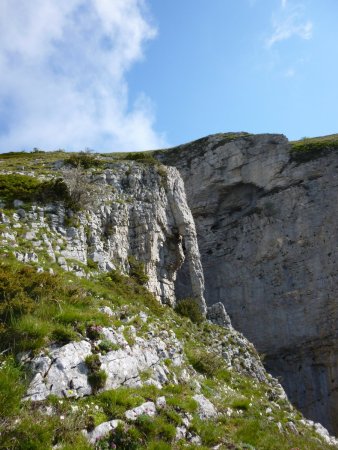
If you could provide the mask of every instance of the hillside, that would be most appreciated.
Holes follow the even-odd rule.
[[[203,263],[204,245],[200,246],[198,222],[190,205],[189,188],[176,168],[158,162],[151,153],[122,155],[70,154],[61,151],[48,153],[37,151],[0,154],[1,242],[0,280],[1,350],[0,383],[0,449],[109,449],[178,449],[182,448],[253,449],[321,449],[338,448],[338,444],[321,425],[307,420],[292,406],[279,382],[266,372],[254,346],[231,325],[229,317],[220,303],[207,301],[209,278],[204,289],[205,267]],[[231,144],[237,136],[222,136],[222,145]],[[203,143],[203,155],[211,142],[208,137]]]

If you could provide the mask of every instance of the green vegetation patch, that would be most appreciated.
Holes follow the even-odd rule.
[[[88,377],[88,381],[91,386],[93,393],[97,392],[104,387],[107,379],[107,373],[101,369],[101,362],[98,354],[93,354],[86,357],[85,362],[88,368],[89,372]]]
[[[143,285],[147,283],[149,279],[148,275],[146,274],[145,269],[144,263],[138,260],[133,256],[129,256],[128,258],[128,262],[130,267],[130,276],[134,278],[140,285]]]
[[[36,268],[7,259],[0,261],[0,449],[76,449],[80,450],[116,448],[154,450],[207,449],[217,445],[231,449],[282,450],[294,448],[313,450],[328,450],[329,446],[317,440],[314,434],[298,422],[301,417],[283,398],[277,397],[270,401],[271,387],[238,373],[237,369],[229,367],[222,357],[222,350],[236,342],[235,333],[207,322],[195,323],[161,304],[133,277],[127,277],[116,271],[95,276],[93,279],[80,279],[70,273],[37,273]],[[114,345],[102,339],[102,326],[116,327],[145,310],[156,332],[173,330],[184,345],[184,358],[194,367],[196,374],[188,366],[178,367],[166,359],[171,375],[175,373],[178,382],[165,384],[161,389],[148,384],[137,388],[122,387],[101,392],[106,376],[101,369],[100,356],[94,352],[110,351]],[[50,397],[44,402],[20,402],[28,385],[30,374],[16,362],[16,354],[23,350],[38,350],[54,342],[60,344],[88,337],[96,341],[93,355],[85,359],[94,395],[79,399]],[[120,418],[125,423],[93,446],[87,443],[80,430],[90,431],[100,423]],[[125,420],[125,412],[148,401],[156,402],[159,396],[165,396],[166,404],[158,409],[154,417],[141,416],[134,422]],[[194,399],[197,381],[201,387],[201,391],[214,405],[219,413],[213,420],[200,420],[198,404]],[[175,442],[176,426],[183,426],[189,416],[188,434],[201,436],[202,444],[190,444],[185,440]],[[101,305],[113,308],[114,315],[109,317],[98,310]],[[291,433],[286,424],[292,420],[300,434]],[[134,319],[131,323],[140,331],[145,324]],[[190,378],[180,376],[182,368],[190,374]],[[144,372],[140,377],[146,379],[151,372]],[[277,422],[283,427],[283,432],[278,431]],[[49,407],[50,415],[45,413]]]
[[[81,152],[77,153],[74,153],[70,155],[68,159],[65,160],[65,162],[73,167],[79,167],[86,170],[92,168],[100,167],[104,164],[103,163],[96,155],[89,152]]]
[[[333,151],[338,151],[338,135],[331,135],[315,138],[304,138],[298,141],[291,142],[291,158],[295,161],[300,162],[304,162],[312,160],[325,155]]]
[[[36,178],[24,175],[15,174],[1,175],[0,173],[0,198],[7,203],[11,203],[16,199],[28,202],[38,201],[43,203],[61,200],[64,201],[69,201],[69,193],[66,185],[61,179],[57,179],[49,181],[40,181]]]
[[[141,162],[142,163],[152,165],[156,165],[160,163],[153,157],[152,152],[132,152],[123,157],[123,159],[131,161]]]
[[[88,293],[79,286],[70,285],[66,283],[62,276],[45,273],[38,273],[34,267],[17,264],[13,265],[2,262],[0,266],[0,350],[9,349],[14,352],[26,350],[36,350],[52,342],[66,343],[72,340],[78,340],[85,327],[96,321],[103,324],[107,317],[98,311]]]
[[[225,364],[223,358],[222,358],[211,350],[207,350],[204,348],[195,348],[191,345],[185,349],[190,363],[195,369],[198,372],[209,377],[217,376],[218,372],[225,369]]]
[[[203,322],[204,318],[198,305],[195,299],[193,298],[186,298],[188,299],[183,299],[178,302],[175,308],[175,311],[182,316],[190,318],[191,321],[198,324]]]
[[[7,418],[15,416],[20,411],[20,402],[26,388],[26,384],[23,372],[20,367],[15,361],[13,357],[2,357],[0,360],[0,418],[7,417]]]

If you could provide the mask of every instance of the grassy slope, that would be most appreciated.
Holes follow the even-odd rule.
[[[120,436],[124,444],[117,448],[195,448],[194,445],[173,444],[175,427],[181,423],[180,413],[185,412],[193,415],[191,430],[197,432],[202,438],[204,449],[223,442],[225,448],[236,448],[281,449],[296,447],[304,449],[318,449],[318,442],[313,440],[310,432],[303,430],[303,436],[279,432],[276,423],[300,419],[300,415],[292,411],[285,400],[277,399],[269,418],[265,410],[272,406],[269,397],[270,388],[225,367],[223,359],[209,351],[211,347],[224,334],[224,330],[207,322],[197,325],[178,315],[170,308],[159,305],[153,297],[133,279],[115,273],[90,280],[79,279],[69,273],[50,274],[36,272],[35,268],[9,260],[1,262],[0,273],[1,319],[3,324],[0,339],[3,350],[7,350],[1,357],[0,382],[0,424],[2,431],[0,448],[31,449],[51,448],[53,444],[60,444],[62,448],[89,448],[81,434],[81,429],[109,420],[123,417],[125,410],[163,395],[167,397],[167,407],[153,419],[142,418]],[[152,385],[137,389],[121,388],[78,400],[62,400],[52,397],[41,403],[19,403],[30,376],[21,365],[15,362],[15,355],[22,350],[33,349],[34,352],[51,343],[63,344],[71,340],[83,339],[91,325],[108,325],[118,328],[128,318],[133,318],[129,324],[136,327],[139,335],[145,335],[148,327],[137,319],[139,311],[146,311],[150,318],[150,322],[159,329],[172,329],[184,343],[187,359],[201,374],[202,393],[214,402],[220,412],[219,418],[208,422],[199,420],[196,414],[196,404],[192,398],[194,391],[193,384],[169,384],[160,391]],[[98,306],[110,306],[116,314],[113,319],[98,312]],[[50,416],[43,414],[42,404],[53,406],[54,414]],[[230,418],[227,414],[228,407],[235,411]],[[329,448],[320,443],[322,449]]]

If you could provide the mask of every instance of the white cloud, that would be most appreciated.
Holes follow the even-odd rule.
[[[267,48],[270,48],[279,42],[287,40],[293,37],[298,37],[307,40],[312,37],[313,25],[312,20],[305,20],[303,16],[303,8],[299,5],[295,5],[291,6],[286,0],[281,0],[281,7],[282,11],[278,14],[275,14],[273,18],[273,33],[266,39],[265,43]]]
[[[154,131],[154,111],[150,100],[142,93],[133,106],[129,104],[126,74],[133,64],[143,58],[145,42],[156,37],[156,30],[149,21],[144,0],[52,0],[0,0],[0,151],[7,151],[15,149],[38,147],[49,149],[61,148],[76,149],[91,147],[99,151],[130,150],[153,148],[165,145],[164,137]]]

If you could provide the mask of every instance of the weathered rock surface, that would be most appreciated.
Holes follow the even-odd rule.
[[[338,248],[337,208],[338,196],[337,153],[332,152],[316,159],[301,163],[291,160],[288,140],[282,135],[233,136],[216,135],[159,154],[163,162],[177,167],[184,179],[188,201],[195,220],[206,285],[206,297],[208,305],[219,302],[224,304],[234,326],[245,334],[266,357],[266,365],[276,375],[280,377],[292,401],[309,417],[324,424],[332,432],[338,433],[338,325],[337,266]],[[175,287],[179,296],[186,296],[185,288],[188,271],[183,267]]]
[[[99,176],[92,177],[100,188],[100,197],[97,205],[90,210],[77,214],[67,211],[62,203],[48,205],[44,207],[34,206],[29,211],[18,210],[10,218],[1,213],[0,222],[7,225],[11,230],[17,226],[18,232],[2,235],[1,245],[15,247],[17,238],[22,237],[27,241],[28,252],[17,251],[15,255],[21,262],[38,262],[37,252],[46,251],[52,262],[56,261],[65,270],[73,271],[79,276],[85,276],[84,266],[89,262],[96,264],[99,270],[106,271],[118,269],[126,273],[130,272],[129,256],[144,264],[145,272],[149,278],[146,286],[164,303],[175,305],[175,281],[178,270],[184,261],[188,269],[189,296],[195,298],[204,314],[206,310],[204,295],[204,279],[197,241],[194,221],[186,200],[184,185],[177,169],[138,164],[130,161],[114,163],[111,169],[106,170]]]
[[[113,420],[106,422],[102,423],[96,427],[91,432],[87,432],[85,429],[83,433],[91,444],[95,444],[101,439],[105,437],[111,433],[113,431],[121,424],[123,424],[123,421],[119,420]]]
[[[201,394],[196,394],[193,398],[198,404],[198,413],[201,419],[205,420],[216,417],[217,415],[217,411],[213,404],[205,396]]]
[[[89,395],[92,391],[87,379],[88,370],[84,359],[91,354],[91,345],[86,341],[81,341],[68,344],[59,348],[51,349],[47,352],[33,359],[31,366],[34,377],[26,394],[26,398],[35,401],[43,400],[51,394],[67,397]]]
[[[151,417],[155,415],[156,413],[156,407],[154,403],[155,402],[148,401],[150,402],[146,402],[139,406],[125,412],[125,416],[127,420],[135,421],[139,416],[144,415]]]
[[[230,328],[232,327],[230,318],[226,311],[223,303],[219,302],[217,302],[207,308],[207,317],[211,322],[223,327],[224,328]]]
[[[121,345],[121,349],[110,351],[104,355],[100,355],[101,369],[105,371],[107,375],[105,389],[117,388],[121,386],[134,387],[142,385],[141,376],[142,372],[150,370],[148,384],[154,384],[159,387],[168,382],[168,370],[163,361],[169,358],[174,367],[183,364],[182,346],[173,333],[167,333],[164,340],[157,336],[149,336],[148,340],[136,336],[134,345],[130,346],[123,336],[123,330],[115,331],[111,328],[102,328],[102,334],[105,339],[116,345]],[[31,382],[25,398],[34,401],[40,401],[46,399],[51,394],[61,397],[83,397],[92,393],[92,389],[88,380],[88,369],[84,359],[91,354],[96,343],[85,340],[78,342],[73,342],[60,347],[48,349],[40,355],[32,359],[30,363],[30,368],[33,374],[33,378]]]

